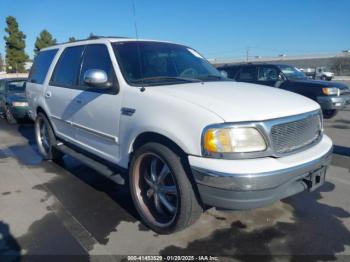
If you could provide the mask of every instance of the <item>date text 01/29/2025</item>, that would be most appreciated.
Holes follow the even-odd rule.
[[[148,255],[140,255],[136,256],[128,256],[127,259],[129,261],[217,261],[220,259],[216,256],[208,256],[204,255],[196,256],[180,256],[174,255],[175,256],[167,255],[169,256],[154,255],[156,256]]]

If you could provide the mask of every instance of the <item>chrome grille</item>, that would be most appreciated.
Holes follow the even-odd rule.
[[[277,154],[287,154],[307,146],[311,144],[319,138],[322,132],[321,115],[319,114],[312,114],[301,119],[272,126],[270,135],[271,139],[272,146],[274,150]]]

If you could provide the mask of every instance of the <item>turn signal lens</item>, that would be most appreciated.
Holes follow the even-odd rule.
[[[322,88],[323,93],[326,95],[339,95],[340,91],[339,88],[335,88],[331,87],[332,88]]]
[[[206,133],[204,139],[204,146],[207,151],[212,152],[231,152],[232,149],[231,144],[229,129],[208,129]]]

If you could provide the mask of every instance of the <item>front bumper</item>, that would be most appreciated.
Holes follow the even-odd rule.
[[[322,109],[327,109],[325,110],[334,109],[342,109],[348,105],[350,105],[350,95],[342,95],[340,96],[323,96],[317,97],[317,101],[320,105]]]
[[[11,107],[11,109],[10,109],[12,114],[16,119],[29,118],[29,108],[27,107]]]
[[[276,158],[269,157],[256,159],[232,160],[213,159],[190,156],[189,160],[194,177],[203,203],[210,206],[227,209],[251,209],[267,205],[279,200],[301,192],[308,188],[307,183],[303,180],[315,171],[328,166],[330,163],[332,151],[332,142],[325,134],[321,141],[316,145],[302,152],[291,155],[286,157]]]

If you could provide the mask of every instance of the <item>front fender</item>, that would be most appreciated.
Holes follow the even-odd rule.
[[[120,144],[120,164],[123,168],[128,166],[129,156],[132,151],[134,140],[141,134],[147,132],[152,132],[164,136],[179,146],[186,154],[201,156],[201,137],[203,129],[208,125],[218,123],[223,123],[222,119],[213,113],[205,109],[187,101],[161,93],[156,91],[156,87],[148,88],[144,93],[135,88],[130,88],[130,94],[125,95],[125,102],[123,103],[125,107],[135,109],[135,113],[131,115],[121,115],[120,120],[119,138]]]

